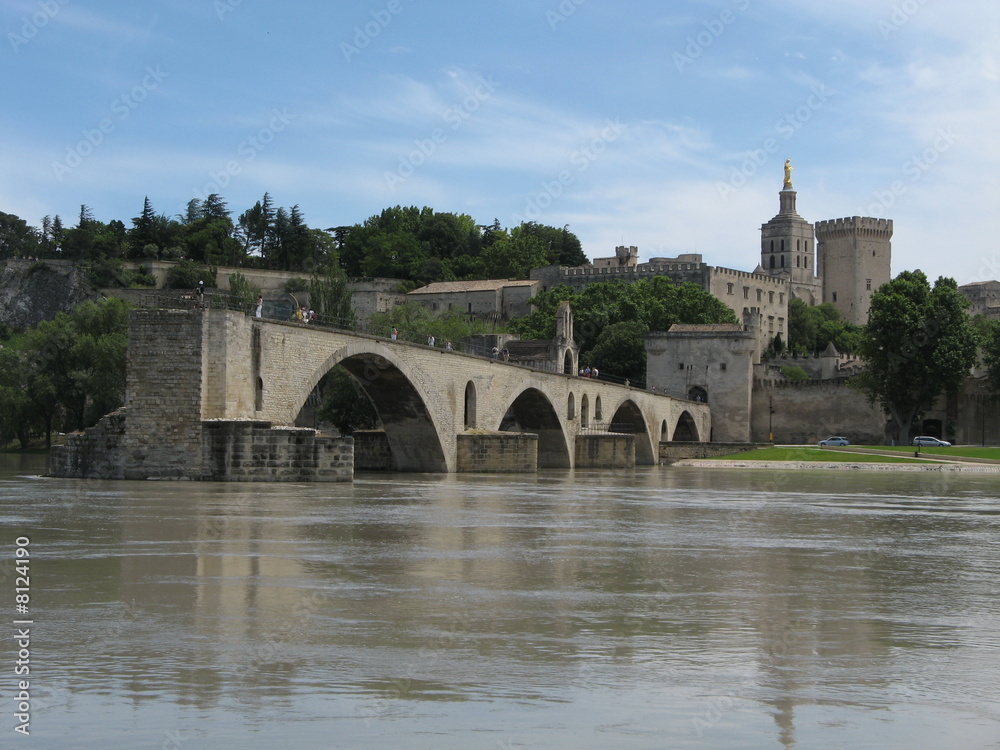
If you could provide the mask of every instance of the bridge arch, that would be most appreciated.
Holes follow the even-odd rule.
[[[546,395],[536,388],[528,388],[519,394],[509,405],[498,429],[502,431],[511,431],[538,434],[538,468],[571,468],[571,463],[569,447],[565,432],[556,409]]]
[[[356,381],[371,401],[382,424],[392,453],[394,466],[397,471],[428,472],[445,472],[449,470],[445,449],[440,438],[441,430],[427,404],[427,395],[412,376],[406,364],[400,361],[391,350],[381,347],[378,353],[369,350],[365,347],[347,346],[329,356],[313,375],[310,388],[301,395],[296,412],[300,411],[310,393],[329,370],[338,365],[343,367]]]
[[[633,434],[635,438],[635,448],[636,464],[647,465],[655,465],[656,460],[646,420],[639,406],[630,399],[626,399],[617,408],[611,420],[611,431],[620,433]]]
[[[699,441],[697,424],[689,411],[685,410],[679,416],[672,435],[671,440],[683,442],[697,442]]]

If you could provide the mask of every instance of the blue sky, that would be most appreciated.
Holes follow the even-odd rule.
[[[179,214],[189,199],[218,191],[236,216],[268,191],[280,206],[299,204],[309,225],[323,228],[356,223],[390,205],[424,205],[510,226],[524,219],[571,228],[590,257],[610,256],[618,244],[638,245],[642,259],[698,251],[712,264],[751,271],[759,258],[759,227],[777,212],[783,161],[792,158],[799,213],[810,222],[860,214],[894,219],[893,273],[915,268],[967,282],[1000,278],[998,179],[1000,172],[1000,4],[969,0],[721,0],[717,2],[622,0],[495,0],[489,3],[404,0],[333,2],[242,0],[3,0],[0,19],[5,107],[0,115],[0,209],[37,225],[46,213],[73,223],[83,202],[103,221],[136,217],[147,194],[158,213]]]

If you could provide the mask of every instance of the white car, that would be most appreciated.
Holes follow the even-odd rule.
[[[933,447],[951,447],[951,443],[931,436],[920,436],[913,438],[912,445],[916,446]]]
[[[850,445],[849,440],[845,437],[837,436],[833,436],[818,442],[819,446],[846,446]]]

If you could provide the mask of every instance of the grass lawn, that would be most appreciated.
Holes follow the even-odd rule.
[[[862,462],[885,463],[915,463],[920,462],[911,455],[909,458],[850,453],[822,449],[817,447],[802,447],[786,448],[780,447],[760,449],[726,456],[714,457],[720,460],[790,461],[823,462],[840,462],[857,463]]]

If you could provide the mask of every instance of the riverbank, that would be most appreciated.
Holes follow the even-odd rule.
[[[929,461],[925,463],[886,463],[864,462],[770,461],[706,459],[683,459],[671,465],[702,468],[735,469],[802,470],[844,470],[867,471],[942,472],[1000,473],[1000,466],[968,463],[943,463]]]

